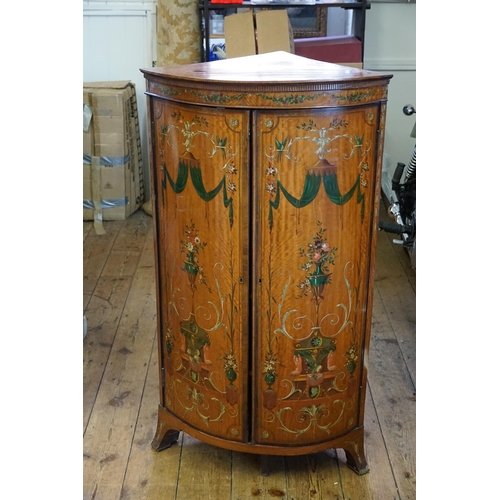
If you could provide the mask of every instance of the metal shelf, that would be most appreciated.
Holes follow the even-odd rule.
[[[236,4],[215,4],[208,0],[200,0],[198,7],[200,11],[200,27],[202,35],[201,47],[202,61],[210,61],[210,11],[216,11],[241,8],[271,8],[298,7],[302,6],[307,7],[334,7],[353,10],[355,11],[354,28],[354,34],[362,43],[362,57],[364,52],[365,12],[371,7],[371,3],[367,0],[359,0],[348,2],[344,1],[326,0],[318,0],[314,3],[303,3],[288,1],[281,2],[277,1],[266,3],[260,3],[256,4],[249,0],[245,0],[241,3]]]

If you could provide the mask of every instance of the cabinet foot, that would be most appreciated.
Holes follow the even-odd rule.
[[[270,475],[270,470],[269,457],[266,455],[260,455],[260,464],[261,476],[266,476],[266,477]]]
[[[169,424],[166,419],[165,411],[160,405],[158,412],[158,417],[157,428],[155,436],[151,444],[152,448],[156,451],[161,451],[169,448],[177,442],[179,435],[180,431],[171,428]]]
[[[343,446],[344,452],[345,450],[347,460],[346,462],[347,466],[359,475],[363,475],[370,471],[366,461],[364,449],[364,435],[362,429],[360,435],[356,438],[352,440],[347,444]]]

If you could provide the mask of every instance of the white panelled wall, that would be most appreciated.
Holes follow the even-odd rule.
[[[146,199],[150,198],[149,162],[145,89],[145,80],[139,68],[153,67],[156,56],[156,2],[126,1],[106,1],[83,1],[83,82],[130,80],[135,84],[136,88],[140,129]]]
[[[145,81],[139,68],[153,66],[156,59],[156,1],[108,0],[83,0],[83,72],[85,81],[130,80],[136,85],[141,130],[146,198],[150,194],[145,89]],[[366,19],[364,65],[366,69],[393,73],[394,77],[389,86],[389,93],[382,186],[386,195],[390,198],[392,174],[397,162],[409,163],[415,141],[410,135],[416,117],[406,117],[401,110],[406,103],[416,105],[416,3],[377,2],[371,4]],[[332,35],[342,31],[349,20],[339,13],[344,9],[332,9],[337,13],[335,18],[329,13],[327,34]]]

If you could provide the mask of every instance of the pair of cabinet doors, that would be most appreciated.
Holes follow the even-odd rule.
[[[266,445],[301,446],[329,441],[362,425],[365,374],[363,363],[370,324],[366,325],[375,234],[373,213],[378,204],[377,155],[380,103],[341,108],[285,110],[224,109],[175,103],[164,99],[151,99],[153,156],[152,178],[156,207],[156,247],[160,353],[163,378],[161,393],[163,406],[192,428],[225,440]]]

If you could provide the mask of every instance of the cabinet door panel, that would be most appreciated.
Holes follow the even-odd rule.
[[[154,115],[154,179],[157,213],[157,252],[161,324],[161,353],[166,382],[163,391],[163,401],[166,408],[193,427],[212,435],[236,441],[247,440],[248,358],[248,265],[243,261],[248,249],[248,182],[246,176],[248,169],[248,112],[234,110],[223,113],[213,108],[191,107],[157,99],[151,104]]]
[[[255,235],[256,302],[253,314],[254,330],[258,332],[255,348],[255,377],[254,440],[261,444],[304,445],[329,440],[342,435],[360,425],[360,387],[362,379],[363,355],[372,232],[372,207],[376,181],[378,105],[308,111],[260,112],[255,114],[254,184],[256,188],[254,204],[256,212]]]

